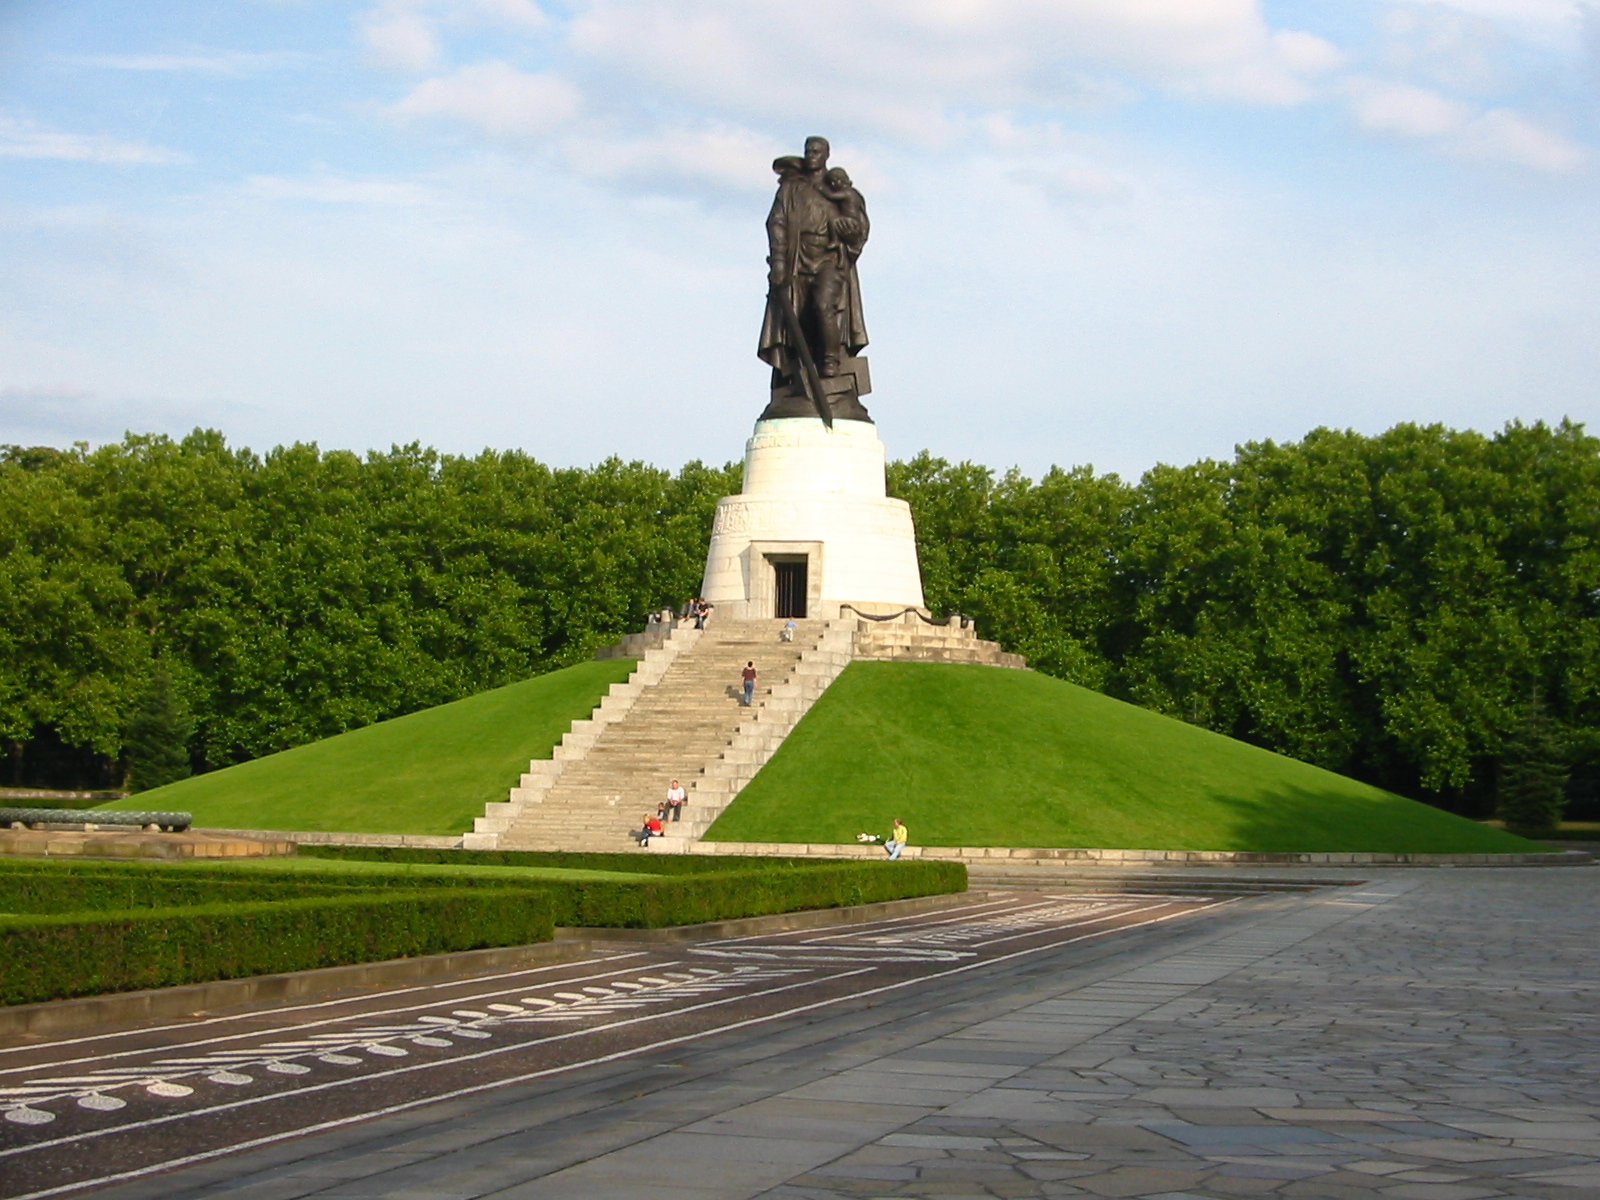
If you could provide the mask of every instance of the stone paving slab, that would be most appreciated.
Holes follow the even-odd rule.
[[[1209,1200],[1261,1196],[1311,1200],[1577,1200],[1600,1195],[1600,985],[1594,917],[1600,912],[1600,871],[1396,871],[1357,889],[1276,900],[1111,966],[1036,973],[820,1022],[766,1034],[769,1054],[740,1057],[731,1045],[689,1064],[701,1073],[681,1085],[628,1096],[635,1075],[592,1085],[617,1091],[614,1105],[564,1117],[555,1098],[530,1094],[478,1112],[466,1107],[342,1137],[336,1146],[305,1145],[298,1156],[210,1169],[203,1184],[108,1191],[105,1196],[286,1197],[560,1198],[834,1200],[883,1197],[1140,1197],[1146,1200]],[[337,1159],[320,1180],[315,1174],[324,1155]]]
[[[986,1025],[1013,1029],[1106,988],[1145,980],[1193,985],[1187,1002],[1151,1006],[1084,1039],[1079,1048],[1017,1073],[840,1160],[764,1194],[774,1200],[829,1200],[860,1196],[1132,1196],[1176,1200],[1265,1195],[1413,1200],[1600,1196],[1600,1019],[1594,1004],[1600,984],[1590,927],[1600,899],[1600,878],[1588,872],[1555,878],[1496,871],[1493,875],[1414,876],[1388,896],[1371,887],[1342,900],[1356,911],[1344,923],[1328,919],[1337,901],[1192,954],[1183,954]],[[1036,1095],[1038,1121],[985,1108],[990,1096],[1009,1091]],[[899,1180],[883,1180],[874,1151],[920,1145],[926,1153],[896,1156]],[[1106,1142],[1112,1127],[1144,1137]],[[987,1032],[978,1026],[958,1036],[969,1043]],[[1091,998],[1078,1011],[1110,1013]],[[1051,1146],[1075,1158],[1041,1158]]]

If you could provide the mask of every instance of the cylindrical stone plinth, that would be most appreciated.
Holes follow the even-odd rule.
[[[794,574],[797,564],[803,564],[806,617],[836,617],[843,602],[875,613],[924,605],[911,514],[906,502],[885,496],[885,450],[872,423],[837,419],[830,432],[816,417],[759,421],[745,451],[743,492],[719,501],[709,550],[702,594],[724,614],[741,619],[792,615]],[[791,591],[786,594],[779,573],[789,571]]]

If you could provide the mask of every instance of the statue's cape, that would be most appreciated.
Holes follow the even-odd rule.
[[[787,234],[784,247],[791,281],[788,286],[791,304],[799,313],[800,301],[795,282],[800,240],[795,229],[793,212],[797,188],[812,186],[806,181],[797,179],[780,183],[768,221],[769,231],[778,223]],[[764,316],[758,350],[759,358],[785,375],[793,375],[796,360],[781,310],[769,295]],[[845,289],[845,317],[842,343],[849,354],[857,355],[868,343],[855,256],[849,256]]]

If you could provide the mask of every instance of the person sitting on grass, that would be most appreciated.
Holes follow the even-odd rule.
[[[909,834],[907,827],[903,825],[899,818],[894,818],[892,831],[889,840],[884,842],[884,847],[888,853],[889,861],[897,860],[908,842]]]

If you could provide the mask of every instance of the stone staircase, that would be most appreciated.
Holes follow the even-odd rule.
[[[703,632],[675,629],[660,649],[650,651],[626,684],[616,686],[589,721],[576,722],[550,762],[535,761],[506,805],[492,805],[465,844],[519,850],[625,850],[634,846],[626,834],[660,803],[671,779],[678,778],[691,793],[683,825],[699,826],[694,817],[711,796],[720,800],[719,812],[738,790],[729,784],[748,777],[728,767],[749,764],[753,776],[815,697],[849,661],[848,640],[842,653],[820,655],[838,661],[825,682],[807,689],[796,682],[816,672],[815,660],[797,672],[809,650],[811,659],[828,636],[825,622],[801,622],[794,643],[780,641],[781,621],[715,621]],[[747,661],[754,661],[760,674],[752,708],[739,703],[740,672]]]
[[[796,643],[809,642],[785,677],[759,699],[759,707],[738,724],[729,742],[691,780],[680,776],[689,792],[689,802],[680,821],[667,825],[667,838],[651,841],[648,848],[656,852],[682,852],[699,839],[774,754],[810,708],[853,659],[854,622],[805,622],[815,628],[797,636]]]
[[[473,831],[463,835],[463,849],[501,849],[501,838],[522,821],[529,805],[537,805],[550,793],[568,768],[584,760],[608,726],[626,721],[639,697],[659,683],[680,654],[696,645],[703,632],[684,626],[673,628],[657,647],[645,651],[626,682],[613,684],[589,718],[575,720],[548,760],[533,759],[505,802],[486,804],[485,816],[475,820]],[[596,657],[615,657],[606,653]]]
[[[652,852],[687,852],[762,768],[817,699],[853,659],[946,661],[1022,668],[1023,660],[977,638],[975,627],[957,617],[936,625],[912,611],[888,622],[864,619],[846,609],[841,619],[800,621],[793,643],[781,641],[782,620],[713,620],[704,632],[681,626],[650,632],[652,642],[627,682],[615,685],[588,719],[575,721],[550,760],[534,760],[505,803],[490,803],[462,844],[469,849],[620,851],[637,848],[628,835],[660,803],[673,777],[690,793],[681,821],[667,824],[667,837],[650,841]],[[740,670],[753,659],[761,675],[751,709],[738,703]]]

